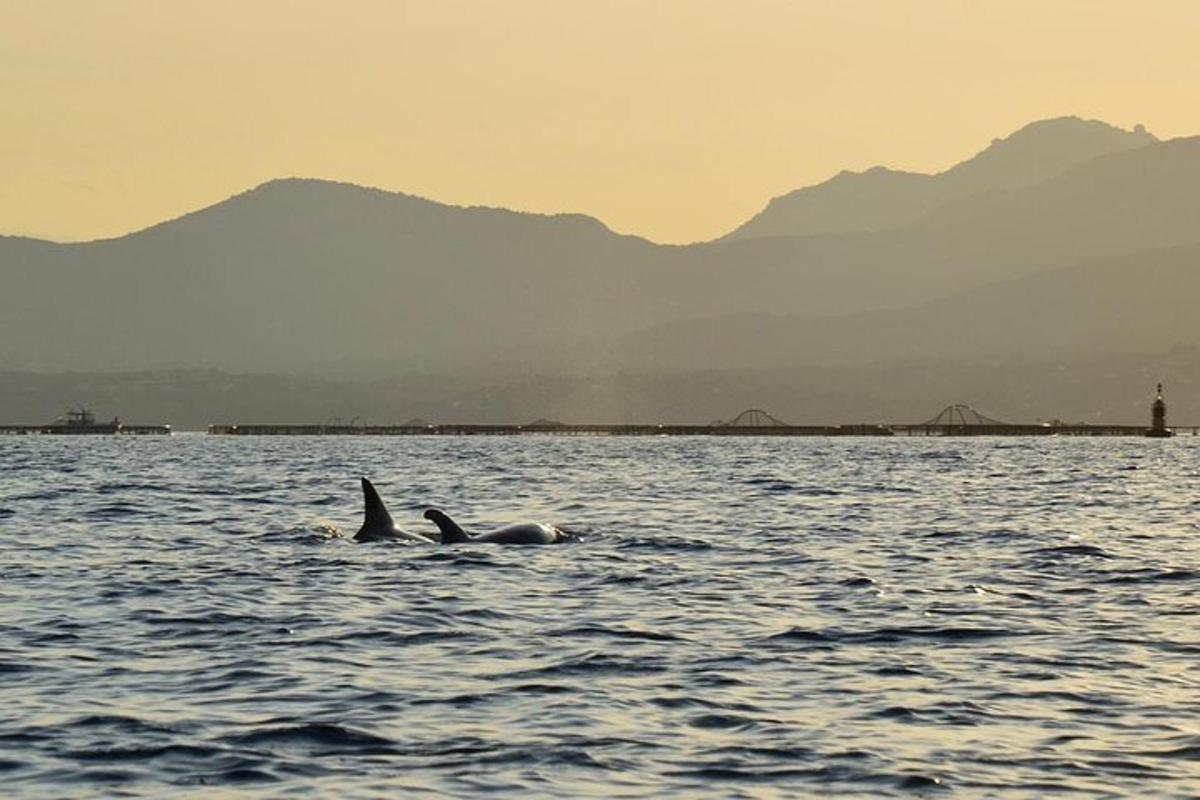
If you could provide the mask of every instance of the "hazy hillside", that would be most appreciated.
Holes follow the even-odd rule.
[[[1200,240],[1200,138],[1160,143],[1095,159],[1035,186],[977,197],[899,231],[750,240],[670,248],[614,234],[592,219],[568,215],[549,217],[496,210],[456,208],[397,194],[317,181],[277,181],[192,215],[120,239],[59,246],[22,239],[0,240],[6,291],[0,295],[0,368],[70,369],[208,366],[234,369],[354,369],[381,372],[428,367],[493,348],[530,348],[571,339],[605,340],[659,323],[737,313],[826,314],[911,305],[934,296],[1082,261]]]
[[[726,236],[728,240],[881,230],[908,226],[942,206],[977,193],[1032,186],[1078,164],[1106,154],[1142,147],[1157,140],[1140,127],[1130,132],[1100,122],[1065,117],[1032,123],[1004,139],[998,139],[976,156],[934,176],[876,167],[861,173],[844,172],[819,185],[800,189],[772,200],[763,211]]]
[[[836,316],[743,314],[658,325],[608,344],[590,357],[607,371],[664,372],[700,369],[759,368],[871,363],[883,360],[1035,358],[1042,354],[1088,358],[1167,350],[1200,345],[1195,310],[1200,293],[1200,244],[1093,262],[961,292],[908,308]],[[568,351],[560,356],[563,370],[588,360]]]
[[[1171,423],[1200,425],[1200,349],[1192,348],[1080,360],[1037,352],[1007,359],[964,357],[773,368],[710,369],[681,372],[572,376],[537,374],[483,381],[442,374],[404,374],[372,381],[288,375],[242,375],[211,371],[146,373],[66,374],[0,373],[0,405],[6,422],[45,423],[77,403],[89,403],[102,418],[119,415],[128,422],[171,423],[178,429],[201,429],[209,423],[402,423],[417,417],[436,422],[504,422],[517,424],[547,418],[570,422],[706,423],[730,418],[748,407],[764,408],[790,424],[924,421],[951,403],[966,402],[998,420],[1029,423],[1041,419],[1146,424],[1156,381],[1166,381]]]
[[[554,386],[560,414],[575,408],[627,418],[637,410],[616,391],[621,373],[654,375],[646,385],[688,387],[701,373],[734,382],[749,368],[798,375],[822,365],[879,365],[917,361],[1058,358],[1092,360],[1196,345],[1189,299],[1200,290],[1200,137],[1133,146],[1149,137],[1096,124],[1062,119],[1030,127],[941,176],[857,176],[891,183],[896,198],[918,185],[993,185],[931,210],[909,225],[888,230],[740,239],[673,248],[614,233],[592,218],[449,206],[401,194],[321,181],[274,181],[212,207],[119,239],[71,245],[0,237],[0,370],[28,372],[193,369],[397,380],[396,375],[419,375],[436,386],[416,392],[428,406],[530,408]],[[1087,160],[1067,147],[1080,129],[1087,132]],[[48,414],[87,397],[64,397]],[[695,414],[717,410],[695,399]],[[528,391],[529,406],[511,399]]]
[[[550,217],[489,209],[450,207],[411,197],[320,181],[285,180],[270,183],[210,208],[119,239],[72,245],[41,245],[23,240],[0,241],[0,259],[10,291],[0,295],[0,363],[59,368],[219,365],[238,368],[291,368],[366,358],[435,359],[449,351],[493,338],[514,344],[543,340],[547,329],[559,327],[584,336],[608,325],[601,308],[609,299],[603,266],[636,261],[652,244],[614,234],[593,219],[570,215]],[[540,307],[540,298],[554,298],[554,305]]]

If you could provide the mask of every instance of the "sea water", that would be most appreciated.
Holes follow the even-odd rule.
[[[882,797],[1197,796],[1200,782],[1200,440],[1009,438],[440,437],[240,438],[177,435],[169,437],[0,437],[0,795],[6,798],[215,797]],[[438,506],[475,532],[522,519],[549,522],[577,533],[579,541],[549,548],[352,542],[363,511],[358,476],[372,478],[401,528],[434,534],[421,510]]]

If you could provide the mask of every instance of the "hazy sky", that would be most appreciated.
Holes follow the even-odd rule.
[[[345,180],[455,203],[593,214],[617,230],[664,241],[688,241],[721,235],[760,209],[770,197],[826,178],[841,169],[879,164],[924,171],[940,170],[1034,119],[1073,113],[1128,127],[1140,122],[1162,137],[1200,133],[1200,4],[1193,0],[627,0],[202,0],[0,0],[0,232],[73,239],[120,234],[216,201],[277,176],[309,176]]]

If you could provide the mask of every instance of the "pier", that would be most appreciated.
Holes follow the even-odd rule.
[[[52,423],[43,425],[0,425],[0,435],[161,435],[168,435],[172,433],[171,425],[126,425],[98,424],[86,427],[70,426]]]
[[[237,436],[430,436],[512,435],[647,436],[766,436],[780,437],[819,436],[904,436],[1027,436],[1120,437],[1145,437],[1146,426],[1128,425],[1066,425],[1020,424],[989,426],[937,426],[907,424],[815,426],[785,426],[766,428],[736,427],[718,427],[703,425],[599,424],[565,424],[552,427],[525,425],[452,424],[420,426],[380,426],[251,424],[247,425],[213,425],[207,430],[210,435]],[[1200,426],[1175,427],[1174,432],[1196,435]]]
[[[760,409],[747,409],[729,421],[719,420],[708,424],[642,423],[566,423],[543,418],[524,424],[430,423],[418,418],[399,424],[367,425],[356,417],[347,422],[334,416],[324,423],[300,424],[210,424],[206,433],[216,436],[504,436],[539,435],[598,436],[832,437],[952,437],[975,436],[1039,437],[1054,436],[1085,437],[1137,437],[1168,438],[1175,435],[1200,435],[1200,426],[1165,426],[1165,407],[1160,391],[1154,405],[1152,426],[1117,424],[1068,423],[1060,420],[1040,421],[1033,423],[1007,423],[985,416],[964,403],[948,406],[928,420],[917,423],[863,423],[828,425],[791,425]],[[91,413],[81,409],[51,423],[36,425],[0,425],[0,435],[171,435],[171,425],[127,425],[118,420],[97,423]]]
[[[602,424],[505,425],[501,424],[451,424],[414,426],[272,425],[212,425],[207,431],[213,435],[339,435],[414,436],[526,435],[531,434],[614,436],[859,436],[867,435],[888,436],[893,433],[885,427],[872,425],[744,427],[706,425]]]
[[[1103,424],[1071,424],[1059,421],[1024,424],[1003,423],[980,414],[968,406],[960,404],[948,407],[932,418],[920,423],[872,423],[833,425],[790,425],[759,409],[748,409],[729,422],[719,421],[704,425],[658,424],[570,424],[542,419],[526,424],[434,424],[418,421],[397,425],[313,424],[305,425],[267,424],[211,425],[208,430],[210,435],[243,436],[469,436],[478,435],[510,436],[531,434],[593,436],[772,436],[776,437],[851,436],[1056,436],[1095,437],[1146,436],[1146,426]],[[1200,425],[1172,429],[1197,435]]]

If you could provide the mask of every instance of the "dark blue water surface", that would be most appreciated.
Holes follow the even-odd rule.
[[[5,437],[0,440],[0,790],[4,798],[433,796],[774,797],[830,795],[884,797],[1197,796],[1200,780],[1200,440],[471,437],[226,438],[179,434],[172,437]],[[363,474],[373,478],[402,528],[434,533],[421,509],[438,504],[473,530],[531,518],[580,533],[582,541],[559,546],[355,544]]]

